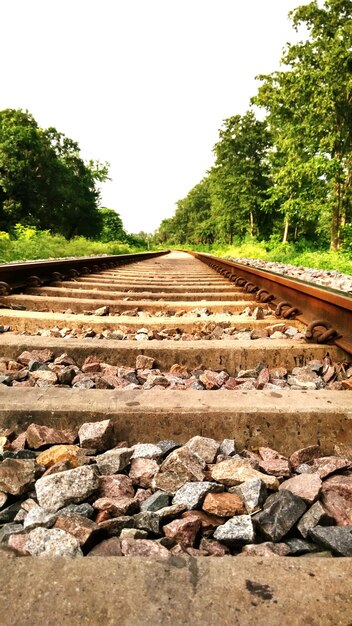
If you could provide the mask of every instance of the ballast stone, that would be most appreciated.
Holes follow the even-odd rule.
[[[317,526],[309,531],[309,535],[314,541],[338,555],[341,556],[352,557],[352,526],[338,527],[334,526],[330,527]]]
[[[253,516],[253,520],[265,537],[276,542],[281,540],[289,531],[305,512],[307,507],[303,499],[286,490],[282,490],[268,497],[265,503],[262,511]]]
[[[232,518],[222,525],[217,528],[213,535],[214,538],[230,546],[240,546],[249,543],[253,543],[255,538],[255,533],[252,521],[251,516],[247,515],[240,515]]]
[[[44,557],[77,557],[83,557],[83,554],[77,539],[70,534],[60,529],[35,528],[29,533],[28,538],[25,544],[25,550],[33,556]]]
[[[6,459],[0,463],[0,491],[14,495],[20,495],[29,489],[35,478],[35,462],[31,460]]]
[[[97,490],[99,483],[97,471],[94,466],[85,465],[74,469],[43,477],[36,482],[36,488],[37,498],[40,506],[51,512],[55,512],[64,507],[72,503],[79,503],[88,497]]]
[[[105,475],[114,474],[123,471],[129,463],[133,453],[133,450],[130,448],[115,448],[96,457],[97,465],[101,474],[107,474]]]
[[[113,427],[112,423],[109,419],[98,422],[92,422],[83,424],[78,431],[78,435],[81,447],[94,449],[100,452],[110,447]]]
[[[186,447],[191,449],[193,453],[197,454],[205,463],[213,463],[219,448],[219,443],[213,439],[200,436],[195,436],[187,442]]]
[[[183,504],[189,510],[197,508],[201,504],[208,493],[221,492],[224,490],[224,486],[211,482],[186,482],[181,488],[177,490],[172,501],[173,504]]]
[[[239,495],[245,505],[247,513],[249,514],[253,513],[261,508],[268,494],[265,484],[259,478],[251,478],[239,485],[229,488],[229,493],[231,493]]]

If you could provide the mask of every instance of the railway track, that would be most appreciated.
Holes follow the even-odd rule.
[[[352,350],[351,297],[205,255],[168,251],[135,256],[58,261],[47,263],[16,264],[0,268],[0,424],[2,431],[22,433],[33,423],[61,430],[78,430],[82,424],[110,419],[118,441],[131,445],[171,440],[182,445],[196,436],[220,441],[235,440],[236,451],[247,450],[245,458],[264,467],[257,450],[271,449],[288,459],[296,450],[318,445],[323,457],[344,458],[340,475],[350,477],[352,453]],[[350,624],[352,611],[348,578],[352,570],[351,558],[322,558],[337,552],[320,549],[322,556],[269,558],[241,556],[205,559],[197,543],[190,559],[182,548],[170,561],[130,557],[111,559],[78,559],[59,565],[52,559],[6,559],[7,574],[0,573],[4,600],[20,590],[25,601],[16,605],[11,624],[45,624],[64,623],[115,624],[169,623],[222,624],[235,623],[282,624],[283,618],[290,624]],[[275,476],[268,460],[266,475]],[[203,478],[209,481],[211,464]],[[336,594],[341,598],[336,609]],[[216,463],[227,459],[226,453]]]

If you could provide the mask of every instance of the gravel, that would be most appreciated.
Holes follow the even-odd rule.
[[[148,364],[154,366],[143,369],[138,368],[140,355],[137,357],[135,367],[119,366],[104,362],[94,354],[88,356],[80,367],[65,353],[56,358],[51,350],[34,350],[24,352],[17,356],[16,360],[0,358],[0,386],[13,387],[45,387],[57,386],[84,389],[154,389],[171,389],[184,391],[188,389],[216,391],[220,389],[233,390],[279,390],[283,389],[316,390],[326,389],[341,390],[352,390],[352,363],[333,363],[328,353],[324,358],[311,360],[305,366],[295,367],[291,370],[281,367],[268,368],[262,361],[253,369],[239,370],[232,376],[226,370],[218,371],[206,369],[203,365],[191,370],[177,363],[173,364],[169,371],[162,371],[157,368],[154,360],[150,358]],[[95,447],[88,424],[81,429],[81,441],[83,447]],[[285,324],[278,324],[271,327],[273,337],[278,333],[284,337]],[[37,439],[41,439],[38,429],[32,436]],[[156,459],[161,452],[153,448]],[[65,375],[69,368],[71,374],[68,379]],[[35,359],[36,369],[30,369]],[[134,459],[139,453],[134,450]],[[59,441],[51,441],[48,443],[62,443]],[[281,327],[281,331],[272,329]],[[105,436],[110,436],[106,431]]]
[[[192,556],[256,556],[277,558],[281,556],[302,557],[323,552],[327,556],[352,556],[352,449],[335,447],[335,454],[327,456],[320,446],[311,446],[288,456],[264,446],[256,450],[239,450],[235,440],[231,444],[200,437],[196,437],[196,449],[204,453],[213,441],[217,449],[211,462],[205,463],[194,451],[194,438],[170,452],[167,446],[155,460],[148,457],[158,442],[142,442],[134,447],[118,440],[105,421],[85,425],[97,443],[97,450],[88,450],[80,446],[77,431],[74,444],[57,446],[49,442],[54,437],[62,439],[73,437],[71,431],[41,430],[41,443],[46,456],[43,464],[43,451],[33,450],[35,469],[29,481],[26,474],[28,459],[17,459],[17,474],[7,481],[23,485],[16,494],[10,484],[3,487],[11,500],[0,505],[0,547],[16,556],[65,556],[71,558],[86,556],[139,556],[167,559],[173,555]],[[0,433],[4,454],[17,453],[20,440],[23,451],[29,451],[27,433],[30,441],[38,425],[33,424],[20,436],[7,430]],[[100,473],[102,456],[114,456],[119,450],[124,458],[123,463],[113,463],[109,469],[110,474]],[[76,448],[75,458],[69,450],[64,469],[63,460],[57,461],[59,448]],[[143,465],[149,469],[149,482],[145,484]],[[147,456],[131,457],[134,449]],[[302,465],[297,465],[297,459],[306,459],[302,475]],[[7,468],[5,460],[0,461],[0,472]],[[160,488],[160,475],[166,485],[165,489]],[[141,472],[132,469],[137,460]],[[278,467],[283,467],[284,475],[278,475]]]
[[[227,259],[234,262],[252,266],[257,268],[274,272],[277,274],[299,279],[303,281],[313,283],[349,294],[352,294],[352,276],[338,272],[337,270],[325,270],[287,264],[279,262],[267,261],[249,258],[239,258],[227,257]]]

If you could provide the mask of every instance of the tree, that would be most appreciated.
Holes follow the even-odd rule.
[[[38,225],[38,214],[47,194],[50,184],[50,164],[55,156],[49,142],[45,137],[34,119],[29,113],[18,110],[7,109],[0,112],[0,228],[6,230],[17,222],[26,222],[31,225]]]
[[[108,175],[108,164],[90,161],[86,164],[81,158],[78,143],[53,128],[42,130],[29,112],[7,109],[0,112],[0,229],[9,230],[17,223],[50,230],[69,238],[79,234],[93,237],[100,229],[100,215],[98,211],[100,196],[97,183],[106,180]]]
[[[216,158],[215,164],[211,171],[211,185],[213,205],[218,224],[218,233],[221,239],[231,243],[234,235],[243,235],[248,232],[251,237],[261,232],[261,212],[269,184],[269,167],[267,157],[268,150],[270,146],[270,136],[265,122],[257,120],[252,110],[242,116],[236,115],[225,120],[219,134],[219,140],[214,147],[214,151]]]
[[[113,210],[108,208],[100,208],[99,212],[101,219],[101,229],[99,235],[99,240],[104,242],[115,241],[119,241],[123,242],[127,240],[127,235],[124,229],[122,220],[119,214]]]
[[[296,31],[302,25],[308,34],[306,40],[287,46],[283,56],[284,70],[260,77],[263,83],[254,102],[267,109],[269,124],[280,156],[281,162],[274,176],[277,200],[282,200],[287,222],[294,215],[303,215],[306,220],[317,219],[317,214],[329,211],[331,227],[331,249],[337,249],[340,245],[341,237],[340,232],[345,220],[351,218],[352,146],[352,0],[326,0],[321,8],[316,0],[306,5],[300,6],[290,14]]]

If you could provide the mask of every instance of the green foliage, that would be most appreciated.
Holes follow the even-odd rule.
[[[216,244],[213,246],[198,246],[196,249],[203,252],[207,252],[222,257],[226,257],[254,259],[262,259],[268,261],[274,261],[299,266],[310,267],[319,269],[336,270],[347,274],[352,275],[352,254],[344,253],[333,251],[323,251],[315,249],[310,242],[302,241],[299,243],[283,243],[274,237],[270,242],[258,241],[254,239],[248,239],[232,246],[227,246]]]
[[[59,258],[63,257],[96,255],[101,254],[125,254],[132,253],[136,251],[143,251],[140,245],[135,245],[131,243],[122,243],[119,241],[111,241],[107,243],[88,240],[81,236],[73,238],[69,241],[61,235],[53,235],[48,231],[40,231],[33,227],[27,227],[17,224],[14,228],[11,236],[7,233],[0,232],[0,263],[5,263],[13,261],[22,261],[34,259]]]
[[[315,0],[297,8],[290,14],[294,28],[303,36],[296,44],[287,44],[282,57],[282,70],[260,77],[261,84],[252,104],[263,108],[266,114],[265,121],[259,121],[251,110],[242,116],[235,115],[225,120],[214,148],[216,162],[200,185],[208,192],[202,197],[196,185],[183,200],[178,202],[174,217],[163,221],[156,235],[156,240],[176,244],[231,244],[234,240],[248,236],[267,239],[273,236],[285,243],[304,239],[332,249],[343,247],[347,251],[351,249],[351,237],[348,225],[352,220],[352,0]],[[286,254],[287,248],[283,247],[282,252]]]
[[[99,240],[103,242],[115,241],[119,241],[123,242],[127,240],[127,235],[124,229],[122,220],[119,214],[113,210],[108,208],[100,208],[99,212],[101,220],[101,224],[99,236]]]
[[[270,200],[277,203],[287,220],[301,228],[308,223],[318,223],[321,211],[327,211],[330,216],[331,247],[337,249],[341,242],[341,227],[344,221],[351,218],[352,144],[352,108],[351,104],[352,78],[352,0],[326,0],[323,6],[319,6],[317,0],[299,7],[290,14],[296,30],[303,26],[308,36],[305,40],[286,47],[282,61],[285,66],[283,70],[261,78],[262,84],[254,101],[268,111],[268,121],[274,140],[276,149],[272,156],[272,164],[274,188]]]
[[[95,236],[100,230],[101,225],[98,207],[100,198],[97,183],[106,180],[108,176],[108,165],[92,161],[86,163],[81,159],[78,143],[51,127],[43,131],[31,115],[21,110],[6,109],[0,112],[0,229],[9,230],[17,223],[61,234],[68,238],[81,234],[90,237]]]

